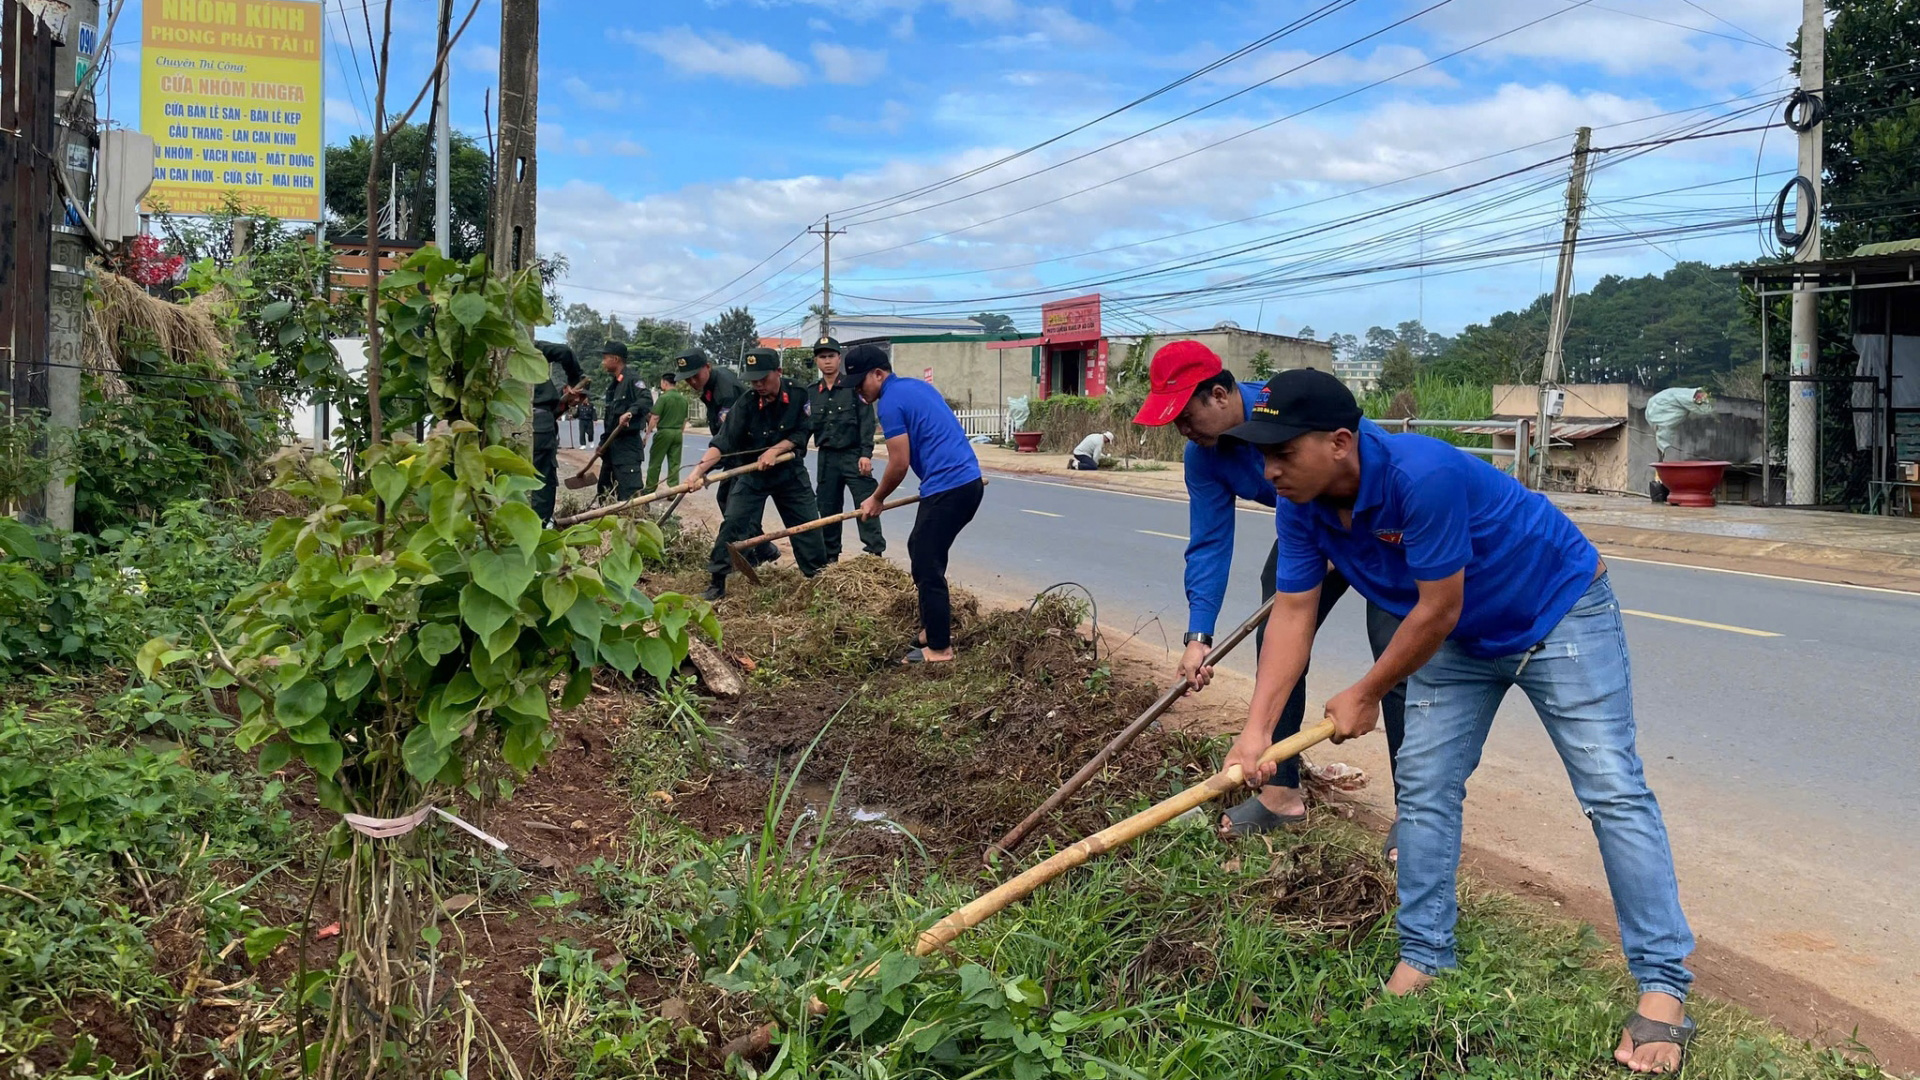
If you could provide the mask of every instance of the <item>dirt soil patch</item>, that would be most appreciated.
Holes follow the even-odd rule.
[[[972,859],[1027,814],[1159,694],[1087,639],[1078,607],[1054,595],[1025,608],[981,613],[973,596],[955,590],[957,662],[914,667],[899,663],[916,631],[915,592],[904,570],[878,559],[859,559],[834,565],[810,581],[791,573],[766,574],[763,589],[721,603],[726,652],[755,673],[756,688],[716,718],[748,773],[765,777],[806,757],[803,779],[811,796],[839,785],[842,811],[861,817],[882,815],[905,830],[937,861]],[[1148,731],[1038,831],[1059,838],[1077,838],[1111,823],[1113,807],[1189,784],[1211,770],[1205,742],[1179,733]],[[759,824],[768,788],[735,776],[674,803],[679,812],[703,831]],[[896,833],[892,840],[871,842],[879,858],[910,845]]]

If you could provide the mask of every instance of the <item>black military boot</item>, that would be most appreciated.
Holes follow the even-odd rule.
[[[716,601],[725,597],[727,590],[727,575],[722,573],[712,573],[709,588],[703,592],[701,598],[709,602]]]

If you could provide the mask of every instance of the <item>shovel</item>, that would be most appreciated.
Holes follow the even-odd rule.
[[[1243,785],[1244,775],[1239,765],[1231,766],[1201,783],[1074,844],[956,910],[919,935],[912,952],[921,956],[943,948],[964,932],[1038,889],[1042,884],[1100,854],[1114,850],[1186,812]],[[1270,747],[1260,758],[1261,763],[1276,763],[1292,758],[1333,735],[1333,721],[1325,720]]]
[[[1189,684],[1183,679],[1169,689],[1151,706],[1117,735],[1034,811],[987,851],[983,861],[990,865],[996,855],[1011,853],[1047,815],[1060,806],[1103,768],[1112,757],[1124,749],[1189,691]],[[1215,645],[1203,661],[1204,666],[1215,666],[1235,647],[1253,633],[1267,619],[1275,600],[1270,598],[1227,637]]]
[[[565,481],[565,486],[570,489],[579,489],[598,483],[597,467],[602,459],[607,448],[615,437],[626,427],[627,420],[624,415],[620,422],[599,445],[594,454],[578,473]]]
[[[754,566],[747,561],[742,553],[762,544],[833,525],[837,525],[860,516],[860,511],[856,509],[760,535],[728,546],[729,558],[734,569],[746,576],[754,585],[762,584]],[[922,498],[918,495],[892,501],[882,505],[882,511],[895,509],[919,502]]]
[[[560,528],[608,516],[639,507],[670,497],[683,495],[693,490],[691,483],[683,483],[619,503],[590,510],[577,514],[554,519],[554,524]],[[704,480],[708,484],[760,470],[763,466],[758,461],[731,469],[709,474]],[[777,457],[773,464],[780,464],[793,459],[794,455],[790,452]]]

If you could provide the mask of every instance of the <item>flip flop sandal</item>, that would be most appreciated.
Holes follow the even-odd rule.
[[[908,652],[901,663],[905,665],[936,665],[952,663],[952,660],[928,660],[923,648],[914,648]]]
[[[1382,855],[1388,862],[1397,866],[1398,858],[1398,841],[1397,836],[1398,820],[1389,825],[1381,850]]]
[[[1293,815],[1276,814],[1260,802],[1258,795],[1254,795],[1224,814],[1229,823],[1228,834],[1233,837],[1240,837],[1264,834],[1306,822],[1308,815],[1304,812]]]
[[[1675,1068],[1664,1073],[1645,1075],[1677,1075],[1684,1070],[1687,1057],[1687,1046],[1697,1033],[1697,1025],[1691,1017],[1684,1018],[1683,1023],[1677,1026],[1654,1020],[1636,1012],[1625,1026],[1625,1032],[1635,1050],[1644,1045],[1670,1042],[1680,1048],[1680,1059]]]

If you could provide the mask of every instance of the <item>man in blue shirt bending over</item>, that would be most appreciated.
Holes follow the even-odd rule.
[[[1325,706],[1339,741],[1371,732],[1388,688],[1407,679],[1408,717],[1397,767],[1400,961],[1385,987],[1393,995],[1415,993],[1455,962],[1456,885],[1465,790],[1501,700],[1517,684],[1530,698],[1557,750],[1600,846],[1627,964],[1642,993],[1614,1056],[1635,1072],[1678,1072],[1695,1028],[1683,1005],[1693,977],[1683,963],[1695,945],[1681,908],[1667,832],[1637,752],[1627,644],[1620,608],[1597,550],[1556,507],[1480,459],[1422,434],[1389,435],[1365,419],[1346,386],[1324,372],[1288,371],[1272,379],[1253,402],[1250,418],[1224,437],[1258,446],[1281,503],[1276,514],[1278,600],[1267,624],[1276,646],[1262,655],[1248,722],[1226,758],[1257,784],[1272,767],[1257,764],[1272,740],[1270,719],[1305,669],[1315,634],[1315,616],[1329,561],[1361,593],[1403,620],[1370,673]]]
[[[1220,435],[1247,420],[1260,383],[1238,383],[1212,350],[1195,340],[1173,341],[1157,351],[1150,365],[1150,393],[1134,420],[1145,427],[1172,424],[1190,441],[1183,456],[1190,511],[1190,539],[1186,553],[1185,585],[1190,615],[1179,673],[1196,691],[1207,685],[1213,671],[1202,663],[1212,647],[1233,557],[1237,498],[1273,507],[1276,493],[1263,474],[1263,459],[1257,448],[1244,444],[1222,445]],[[1223,816],[1220,826],[1223,835],[1250,835],[1302,822],[1306,819],[1297,759],[1282,764],[1264,788]],[[1306,689],[1304,677],[1295,684],[1271,730],[1276,741],[1298,732],[1305,712]],[[1397,620],[1375,605],[1367,605],[1367,630],[1377,658],[1397,629]],[[1403,694],[1398,686],[1383,701],[1390,759],[1400,746]],[[1323,621],[1347,588],[1346,580],[1333,570],[1321,589],[1316,625]],[[1277,545],[1269,554],[1260,575],[1263,601],[1273,594]],[[1256,631],[1256,650],[1263,647],[1264,625]]]
[[[953,662],[950,597],[946,574],[950,550],[960,531],[970,523],[980,506],[985,484],[978,462],[960,422],[939,392],[928,382],[893,375],[887,353],[875,344],[854,345],[844,359],[845,378],[874,409],[887,449],[887,465],[877,489],[859,506],[864,520],[878,517],[883,503],[902,483],[910,466],[918,479],[920,501],[908,543],[911,576],[916,586],[922,630],[917,646],[906,656],[907,664]]]

